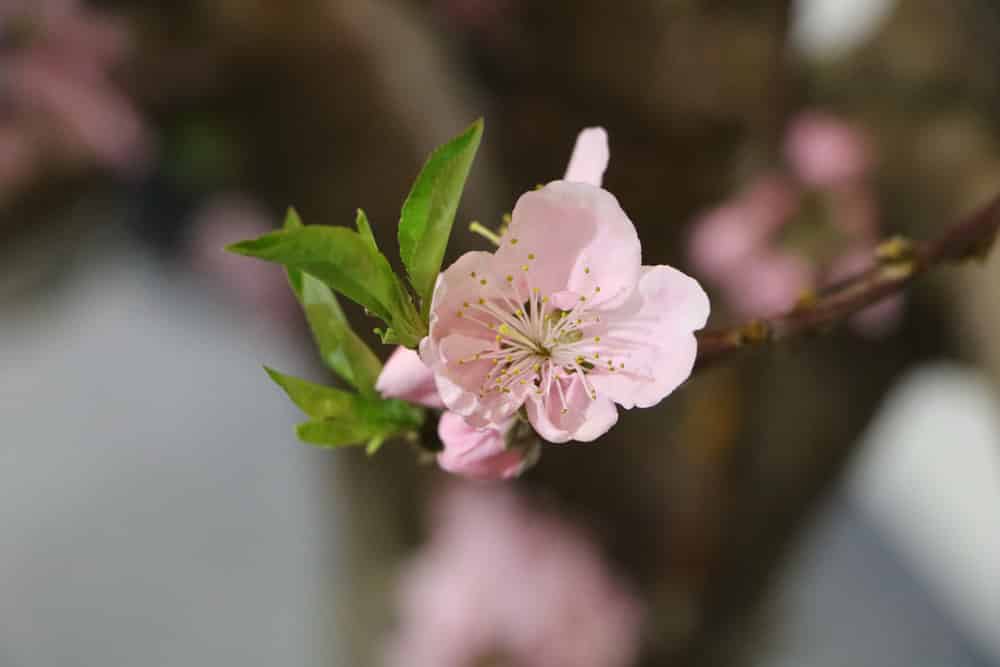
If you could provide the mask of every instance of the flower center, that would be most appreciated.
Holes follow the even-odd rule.
[[[493,342],[484,341],[484,348],[469,358],[460,360],[459,364],[488,361],[491,365],[478,391],[480,398],[497,393],[506,394],[519,393],[519,399],[532,392],[539,396],[557,396],[563,413],[568,412],[567,390],[572,379],[578,378],[590,399],[596,399],[597,393],[588,376],[594,373],[612,373],[624,368],[624,363],[616,363],[606,341],[602,342],[601,316],[590,307],[586,296],[573,296],[573,306],[569,308],[554,306],[550,297],[541,294],[539,288],[530,286],[529,265],[525,264],[517,281],[509,274],[500,290],[481,291],[481,296],[473,302],[464,302],[457,315],[488,329]],[[482,288],[488,288],[488,281],[474,272],[469,275]],[[594,285],[594,293],[600,293],[600,287]]]

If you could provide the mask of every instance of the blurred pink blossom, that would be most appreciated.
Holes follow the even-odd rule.
[[[785,150],[787,160],[796,176],[807,186],[822,188],[835,188],[866,177],[873,162],[872,151],[867,140],[858,129],[829,114],[817,111],[803,113],[793,119],[787,132]]]
[[[399,588],[399,629],[387,644],[386,667],[475,667],[484,663],[514,667],[629,667],[637,658],[643,614],[642,605],[610,570],[593,543],[558,516],[535,508],[508,487],[459,485],[451,488],[433,505],[431,539],[404,571]]]
[[[767,316],[790,309],[806,291],[818,289],[870,265],[879,237],[878,209],[868,175],[875,161],[869,142],[855,127],[824,112],[805,112],[793,120],[787,134],[785,150],[790,173],[767,173],[758,177],[732,199],[701,215],[694,224],[688,250],[694,267],[718,287],[734,312],[741,317]],[[871,307],[850,321],[859,333],[873,337],[888,334],[900,318],[902,299],[891,299]]]
[[[123,173],[129,173],[147,164],[151,158],[152,140],[138,110],[111,79],[110,72],[128,53],[129,41],[124,25],[109,17],[96,14],[75,0],[4,0],[0,9],[0,38],[4,38],[0,53],[0,77],[4,98],[3,110],[0,114],[0,135],[21,134],[21,142],[33,145],[34,150],[17,153],[25,162],[21,165],[5,164],[5,172],[26,173],[28,155],[38,159],[39,166],[70,164],[94,164]],[[0,180],[0,188],[11,183],[7,180]]]
[[[245,304],[259,310],[277,320],[294,319],[298,307],[289,289],[283,272],[272,265],[247,260],[222,250],[228,245],[243,239],[257,237],[273,230],[273,218],[254,200],[240,194],[220,194],[211,200],[195,213],[188,243],[188,255],[195,269],[214,280]]]

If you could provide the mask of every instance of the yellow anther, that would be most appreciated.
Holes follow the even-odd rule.
[[[518,239],[516,238],[512,238],[510,241],[511,245],[515,245],[518,243]]]
[[[586,266],[584,270],[585,274],[589,274],[590,272],[590,268]]]
[[[484,305],[485,303],[485,299],[481,297],[478,300],[478,304],[480,305]]]
[[[529,265],[525,264],[521,266],[522,271],[526,271],[525,272],[529,270]]]
[[[481,279],[480,282],[480,284],[485,286],[487,284],[487,280],[485,279]]]
[[[473,270],[470,274],[471,279],[472,278],[476,278],[477,277],[477,273],[474,271]]]
[[[594,293],[600,293],[601,289],[599,286],[597,286],[594,291],[596,292]]]
[[[601,337],[600,336],[596,336],[594,339],[595,344],[596,343],[600,343],[601,339]]]
[[[506,277],[506,281],[510,284],[513,280],[513,276],[511,275],[507,275]]]
[[[528,259],[530,260],[534,260],[535,258],[535,254],[533,253],[529,253],[528,255]]]
[[[458,310],[456,314],[456,315],[458,318],[462,318],[463,316],[463,312],[462,310]]]

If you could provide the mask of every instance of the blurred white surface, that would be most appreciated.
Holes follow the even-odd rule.
[[[833,59],[843,56],[853,49],[861,45],[877,31],[895,8],[898,0],[798,0],[795,5],[795,14],[792,32],[793,45],[801,54],[814,59]]]
[[[772,637],[759,662],[767,667],[840,667],[850,665],[889,667],[992,667],[1000,664],[1000,550],[1000,425],[997,392],[978,371],[945,364],[921,368],[903,377],[890,393],[866,434],[841,488],[808,531],[784,573],[775,598]]]
[[[896,549],[911,571],[920,578],[967,635],[976,639],[1000,664],[1000,395],[984,374],[957,365],[928,366],[912,373],[897,386],[867,434],[850,478],[849,492]]]
[[[321,469],[330,456],[296,444],[292,428],[298,416],[261,372],[262,361],[294,373],[301,362],[286,339],[259,330],[252,315],[223,306],[188,278],[169,275],[125,247],[124,252],[91,258],[92,264],[43,302],[5,310],[0,333],[0,644],[0,662],[4,667],[91,666],[313,666],[330,663],[327,642],[332,626],[329,598],[333,525],[323,494]]]

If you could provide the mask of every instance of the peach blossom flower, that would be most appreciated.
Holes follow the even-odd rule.
[[[500,664],[512,667],[629,667],[637,658],[643,612],[641,604],[610,570],[592,542],[557,515],[537,509],[507,488],[462,485],[449,490],[435,503],[430,541],[404,570],[399,591],[399,629],[387,644],[386,667],[473,667],[483,664]]]
[[[509,228],[496,252],[467,252],[439,276],[432,303],[429,334],[420,345],[421,357],[434,373],[443,403],[477,427],[503,423],[524,405],[531,424],[543,438],[552,442],[593,441],[617,422],[616,403],[625,408],[653,406],[689,377],[697,353],[694,332],[705,325],[709,310],[708,298],[696,281],[670,266],[642,266],[640,244],[634,226],[612,194],[598,186],[606,163],[606,134],[597,129],[582,134],[570,163],[569,180],[556,181],[521,196],[514,209]]]

